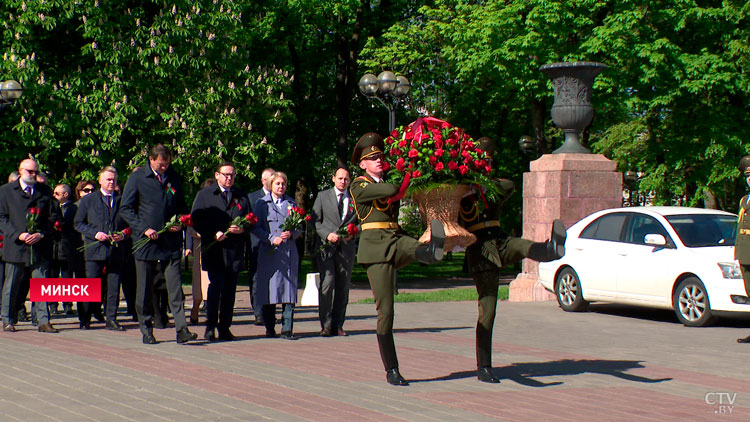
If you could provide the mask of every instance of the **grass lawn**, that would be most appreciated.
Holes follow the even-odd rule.
[[[447,289],[417,293],[401,293],[393,297],[396,303],[414,302],[441,302],[464,301],[475,301],[478,299],[476,289],[472,287],[467,288]],[[499,286],[499,300],[507,300],[508,296],[508,286]],[[374,298],[365,298],[354,303],[361,304],[374,303]]]

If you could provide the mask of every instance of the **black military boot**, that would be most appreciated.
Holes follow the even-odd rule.
[[[531,245],[527,257],[538,262],[548,262],[562,258],[565,254],[566,229],[563,223],[560,219],[554,220],[552,229],[549,240],[545,242],[537,242]]]
[[[381,357],[386,373],[387,382],[392,385],[403,386],[410,385],[401,375],[398,368],[398,363],[393,336],[393,333],[382,335],[378,334],[377,336]]]
[[[477,377],[480,381],[490,383],[500,383],[499,379],[493,372],[491,361],[491,342],[492,333],[481,326],[481,324],[477,324],[476,331],[476,343],[477,365]]]
[[[750,336],[746,336],[748,337],[742,338],[737,339],[737,342],[740,343],[750,343]]]
[[[445,240],[445,232],[442,223],[437,220],[432,220],[431,225],[431,239],[429,243],[421,245],[416,248],[415,255],[416,260],[422,263],[429,264],[433,264],[443,259],[443,248]]]

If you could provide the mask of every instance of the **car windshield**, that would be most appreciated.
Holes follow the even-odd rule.
[[[735,242],[737,222],[736,217],[730,215],[708,214],[687,214],[683,215],[670,215],[665,217],[675,230],[685,246],[690,247],[734,246]]]

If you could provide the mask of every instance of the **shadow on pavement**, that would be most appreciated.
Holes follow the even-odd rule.
[[[644,368],[639,361],[586,360],[576,360],[566,359],[557,361],[543,362],[515,363],[511,365],[494,369],[495,374],[502,380],[510,380],[522,385],[533,387],[544,387],[564,384],[559,381],[547,383],[539,381],[534,378],[553,376],[564,376],[591,373],[609,375],[629,381],[647,383],[656,383],[673,380],[670,378],[653,379],[626,373],[629,369]],[[476,372],[472,370],[452,373],[446,376],[428,379],[414,380],[408,380],[412,382],[425,382],[458,379],[476,377]]]

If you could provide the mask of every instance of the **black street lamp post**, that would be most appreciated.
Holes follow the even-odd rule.
[[[392,71],[383,71],[377,76],[368,73],[362,76],[358,84],[361,93],[371,99],[375,99],[389,111],[389,133],[395,129],[396,123],[396,108],[406,97],[411,87],[409,80],[403,76],[396,76]]]

